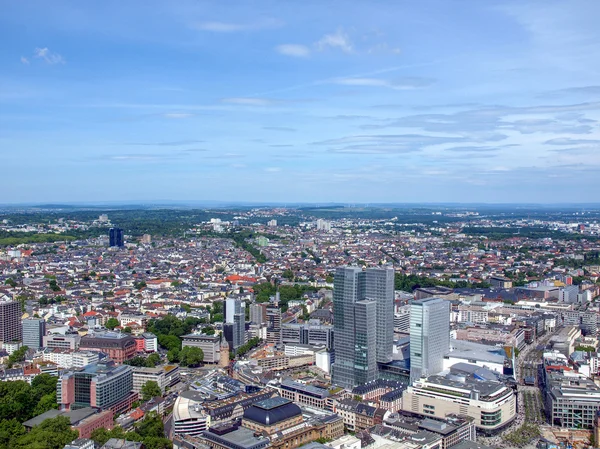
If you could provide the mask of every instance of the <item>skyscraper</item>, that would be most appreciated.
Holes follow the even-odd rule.
[[[0,342],[5,343],[22,340],[21,309],[21,303],[14,301],[0,301]]]
[[[357,267],[344,267],[337,270],[334,279],[333,303],[334,301],[335,361],[333,368],[333,384],[349,388],[377,379],[377,363],[385,363],[391,361],[393,340],[393,328],[394,270],[390,268],[378,269],[372,268],[364,271]]]
[[[123,247],[124,245],[124,234],[122,229],[118,228],[111,228],[109,231],[109,243],[110,247]]]
[[[450,311],[449,302],[441,298],[427,298],[411,302],[410,319],[410,377],[411,381],[443,371],[443,356],[449,350],[450,319]]]
[[[23,345],[36,350],[43,347],[43,338],[45,335],[46,328],[46,324],[44,319],[34,318],[28,318],[22,321],[22,327]]]
[[[386,363],[392,361],[393,345],[394,279],[395,272],[393,268],[375,269],[370,268],[365,271],[366,283],[365,298],[376,302],[377,311],[376,316],[376,342],[377,350],[376,359],[377,363]]]
[[[245,344],[245,304],[242,300],[235,298],[228,298],[225,303],[225,323],[232,326],[230,340],[228,340],[234,350]]]

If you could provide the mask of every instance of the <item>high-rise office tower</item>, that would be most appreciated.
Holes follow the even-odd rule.
[[[122,229],[118,228],[111,228],[109,231],[109,243],[110,247],[123,247],[124,245],[124,233]]]
[[[250,304],[250,321],[254,324],[261,324],[267,322],[266,312],[267,308],[267,304],[263,303],[256,304]]]
[[[22,327],[23,345],[36,350],[43,347],[43,338],[45,335],[46,328],[46,324],[44,319],[34,318],[28,318],[22,321]]]
[[[443,356],[449,350],[450,318],[450,311],[449,302],[441,298],[427,298],[411,302],[410,319],[410,377],[411,381],[440,372],[443,368]]]
[[[244,344],[246,340],[245,335],[245,302],[236,298],[228,298],[225,303],[225,323],[231,325],[232,325],[230,341],[228,340],[233,350],[235,350]]]
[[[22,314],[21,309],[21,303],[14,301],[0,301],[0,342],[5,343],[16,341],[22,341],[22,329],[21,318]]]
[[[281,333],[281,310],[277,307],[273,306],[269,306],[266,310],[267,328],[267,342],[271,344],[278,345],[282,344]]]
[[[333,368],[333,383],[346,388],[350,388],[377,379],[377,363],[385,363],[390,361],[392,356],[393,334],[394,271],[390,268],[363,270],[357,267],[344,267],[337,270],[334,279],[333,303],[334,301],[335,361]]]
[[[394,279],[395,272],[392,268],[376,269],[370,268],[365,271],[366,282],[365,299],[376,301],[376,345],[377,349],[376,358],[377,363],[386,363],[392,361],[393,345]]]

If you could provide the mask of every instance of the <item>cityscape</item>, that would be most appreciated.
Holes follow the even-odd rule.
[[[592,447],[600,429],[600,361],[598,350],[600,279],[600,207],[580,208],[425,206],[408,207],[269,207],[172,210],[163,208],[114,209],[42,207],[6,207],[2,212],[0,312],[2,413],[3,447],[17,447],[51,432],[64,448],[337,448],[346,447],[420,449],[441,448]],[[28,396],[27,408],[19,405],[23,394]]]
[[[0,1],[0,410],[0,449],[600,449],[600,2],[596,0],[404,0],[255,1],[177,0]]]

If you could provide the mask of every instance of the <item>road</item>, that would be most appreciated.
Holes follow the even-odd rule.
[[[518,356],[515,377],[517,381],[517,411],[515,419],[500,435],[488,438],[478,436],[478,441],[495,447],[506,448],[511,447],[501,438],[505,435],[514,431],[522,426],[526,422],[531,422],[540,424],[544,424],[545,420],[542,397],[540,393],[538,374],[538,366],[541,362],[543,350],[555,332],[549,332],[524,348]],[[526,386],[523,381],[525,376],[534,376],[536,386]]]

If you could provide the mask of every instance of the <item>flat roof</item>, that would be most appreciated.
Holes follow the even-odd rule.
[[[280,407],[284,405],[292,402],[292,401],[279,396],[276,396],[271,398],[260,401],[255,403],[254,406],[260,408],[264,410],[271,410],[275,408]]]

